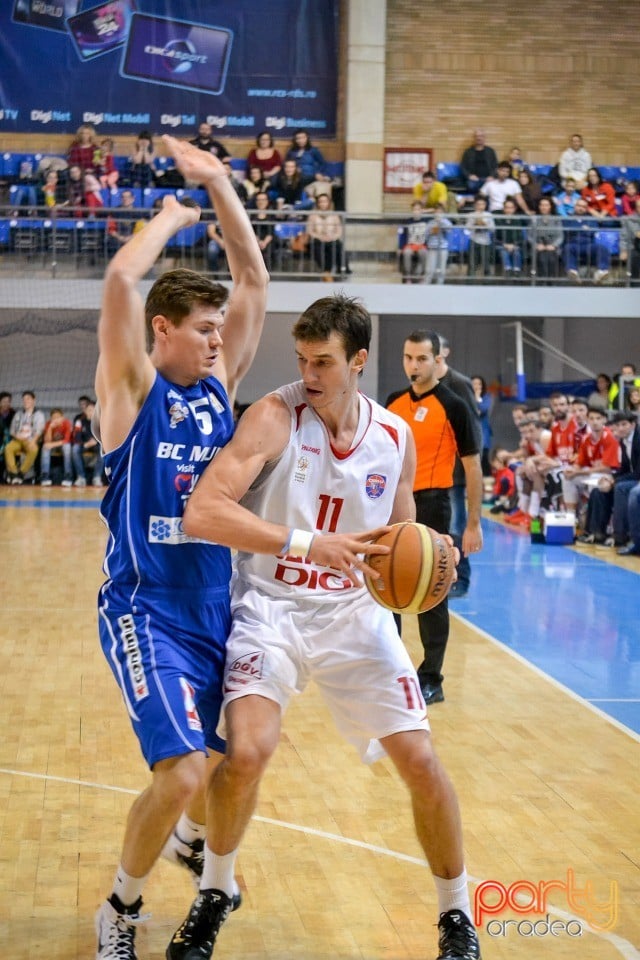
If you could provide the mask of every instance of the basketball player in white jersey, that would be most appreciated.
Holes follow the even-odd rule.
[[[439,899],[439,960],[476,960],[481,954],[472,921],[463,856],[461,824],[456,794],[432,746],[425,708],[415,670],[398,635],[392,614],[374,602],[360,580],[363,571],[371,572],[363,556],[384,551],[369,542],[380,532],[380,525],[415,517],[413,486],[415,451],[412,436],[403,420],[358,392],[358,379],[366,364],[371,333],[370,314],[354,300],[339,296],[320,299],[305,311],[293,328],[301,380],[264,397],[245,412],[234,437],[205,472],[189,502],[183,521],[187,534],[239,549],[232,601],[233,623],[227,649],[221,734],[227,736],[227,753],[210,781],[204,866],[198,897],[167,948],[167,960],[210,958],[219,928],[232,907],[234,864],[238,847],[256,804],[260,779],[279,739],[282,714],[291,696],[303,690],[309,678],[315,679],[341,732],[368,763],[388,754],[409,788],[417,834],[433,872]]]

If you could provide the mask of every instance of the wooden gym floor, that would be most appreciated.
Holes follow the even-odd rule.
[[[133,796],[148,783],[148,775],[97,640],[96,600],[105,535],[91,491],[3,490],[0,517],[2,568],[0,650],[0,957],[15,960],[86,960],[94,955],[93,914],[110,886],[118,855],[124,821]],[[541,915],[505,911],[485,919],[481,935],[484,960],[620,960],[640,959],[640,821],[638,795],[639,747],[634,733],[590,707],[529,664],[521,650],[516,657],[473,624],[478,598],[455,605],[446,670],[446,702],[430,709],[434,740],[459,793],[465,827],[468,872],[475,882],[493,880],[508,887],[518,881],[566,881],[568,870],[606,906],[613,882],[619,905],[610,931],[591,931],[584,919],[585,905],[562,890],[550,891],[544,911],[556,923],[552,933],[532,925]],[[405,792],[387,761],[366,768],[337,736],[314,687],[292,706],[238,864],[245,902],[222,931],[215,954],[221,960],[432,960],[436,955],[436,901],[431,879],[414,836]],[[160,862],[146,887],[145,906],[154,915],[138,936],[140,960],[164,957],[165,945],[193,898],[189,879],[180,871]],[[501,594],[501,583],[526,576],[500,540],[494,594]],[[536,599],[548,629],[562,629],[562,617],[552,615],[558,598],[551,587]],[[405,621],[405,640],[417,661],[418,643],[413,617]],[[478,584],[494,559],[490,546],[498,525],[489,525],[484,573],[478,558]],[[534,612],[503,610],[511,622]]]

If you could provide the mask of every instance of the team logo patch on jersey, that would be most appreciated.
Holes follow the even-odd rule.
[[[369,474],[367,477],[365,487],[368,498],[375,500],[383,494],[386,487],[386,477],[379,474]]]
[[[147,697],[149,692],[134,620],[132,614],[127,614],[118,618],[117,622],[120,629],[120,637],[125,655],[127,668],[135,701],[138,702]]]
[[[197,731],[202,731],[202,724],[194,701],[195,692],[194,688],[182,677],[179,677],[181,686],[187,722],[189,729]]]
[[[230,692],[238,689],[255,680],[261,679],[262,675],[264,660],[264,652],[255,652],[238,658],[232,662],[227,671],[224,684],[225,692]]]
[[[170,428],[174,430],[177,425],[185,420],[189,414],[189,408],[184,402],[180,394],[173,390],[169,390],[167,394],[167,400],[172,402],[168,410],[170,417]]]
[[[296,468],[294,474],[294,479],[298,482],[305,482],[310,465],[309,459],[306,456],[302,455],[297,460]]]

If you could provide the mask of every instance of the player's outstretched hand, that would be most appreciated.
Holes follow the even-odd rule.
[[[173,158],[179,171],[186,179],[203,185],[217,177],[227,177],[227,171],[219,158],[209,152],[201,150],[187,141],[180,140],[165,133],[162,139],[168,151]]]
[[[366,562],[366,557],[388,553],[389,547],[376,544],[375,540],[390,529],[387,525],[363,533],[315,535],[307,558],[319,565],[330,567],[335,570],[339,570],[357,587],[364,586],[360,576],[366,574],[373,577],[378,575]]]

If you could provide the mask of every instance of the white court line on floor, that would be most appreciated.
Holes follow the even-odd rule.
[[[426,860],[367,843],[313,828],[265,817],[254,815],[255,821],[275,826],[358,848],[422,867],[429,868]],[[627,940],[615,934],[593,929],[583,918],[548,904],[548,913],[568,921],[576,921],[595,936],[610,943],[625,960],[640,960],[640,952]],[[137,796],[140,791],[111,785],[46,774],[41,774],[4,768],[0,768],[0,775],[16,776],[120,793]],[[476,885],[483,881],[469,875],[468,879],[471,884]]]
[[[484,630],[472,621],[459,614],[453,612],[449,607],[451,616],[456,618],[485,639],[498,647],[524,666],[593,713],[633,739],[640,743],[640,733],[638,733],[597,707],[593,705],[596,701],[583,698],[568,687],[550,675],[516,651]],[[619,702],[638,702],[632,700]]]

